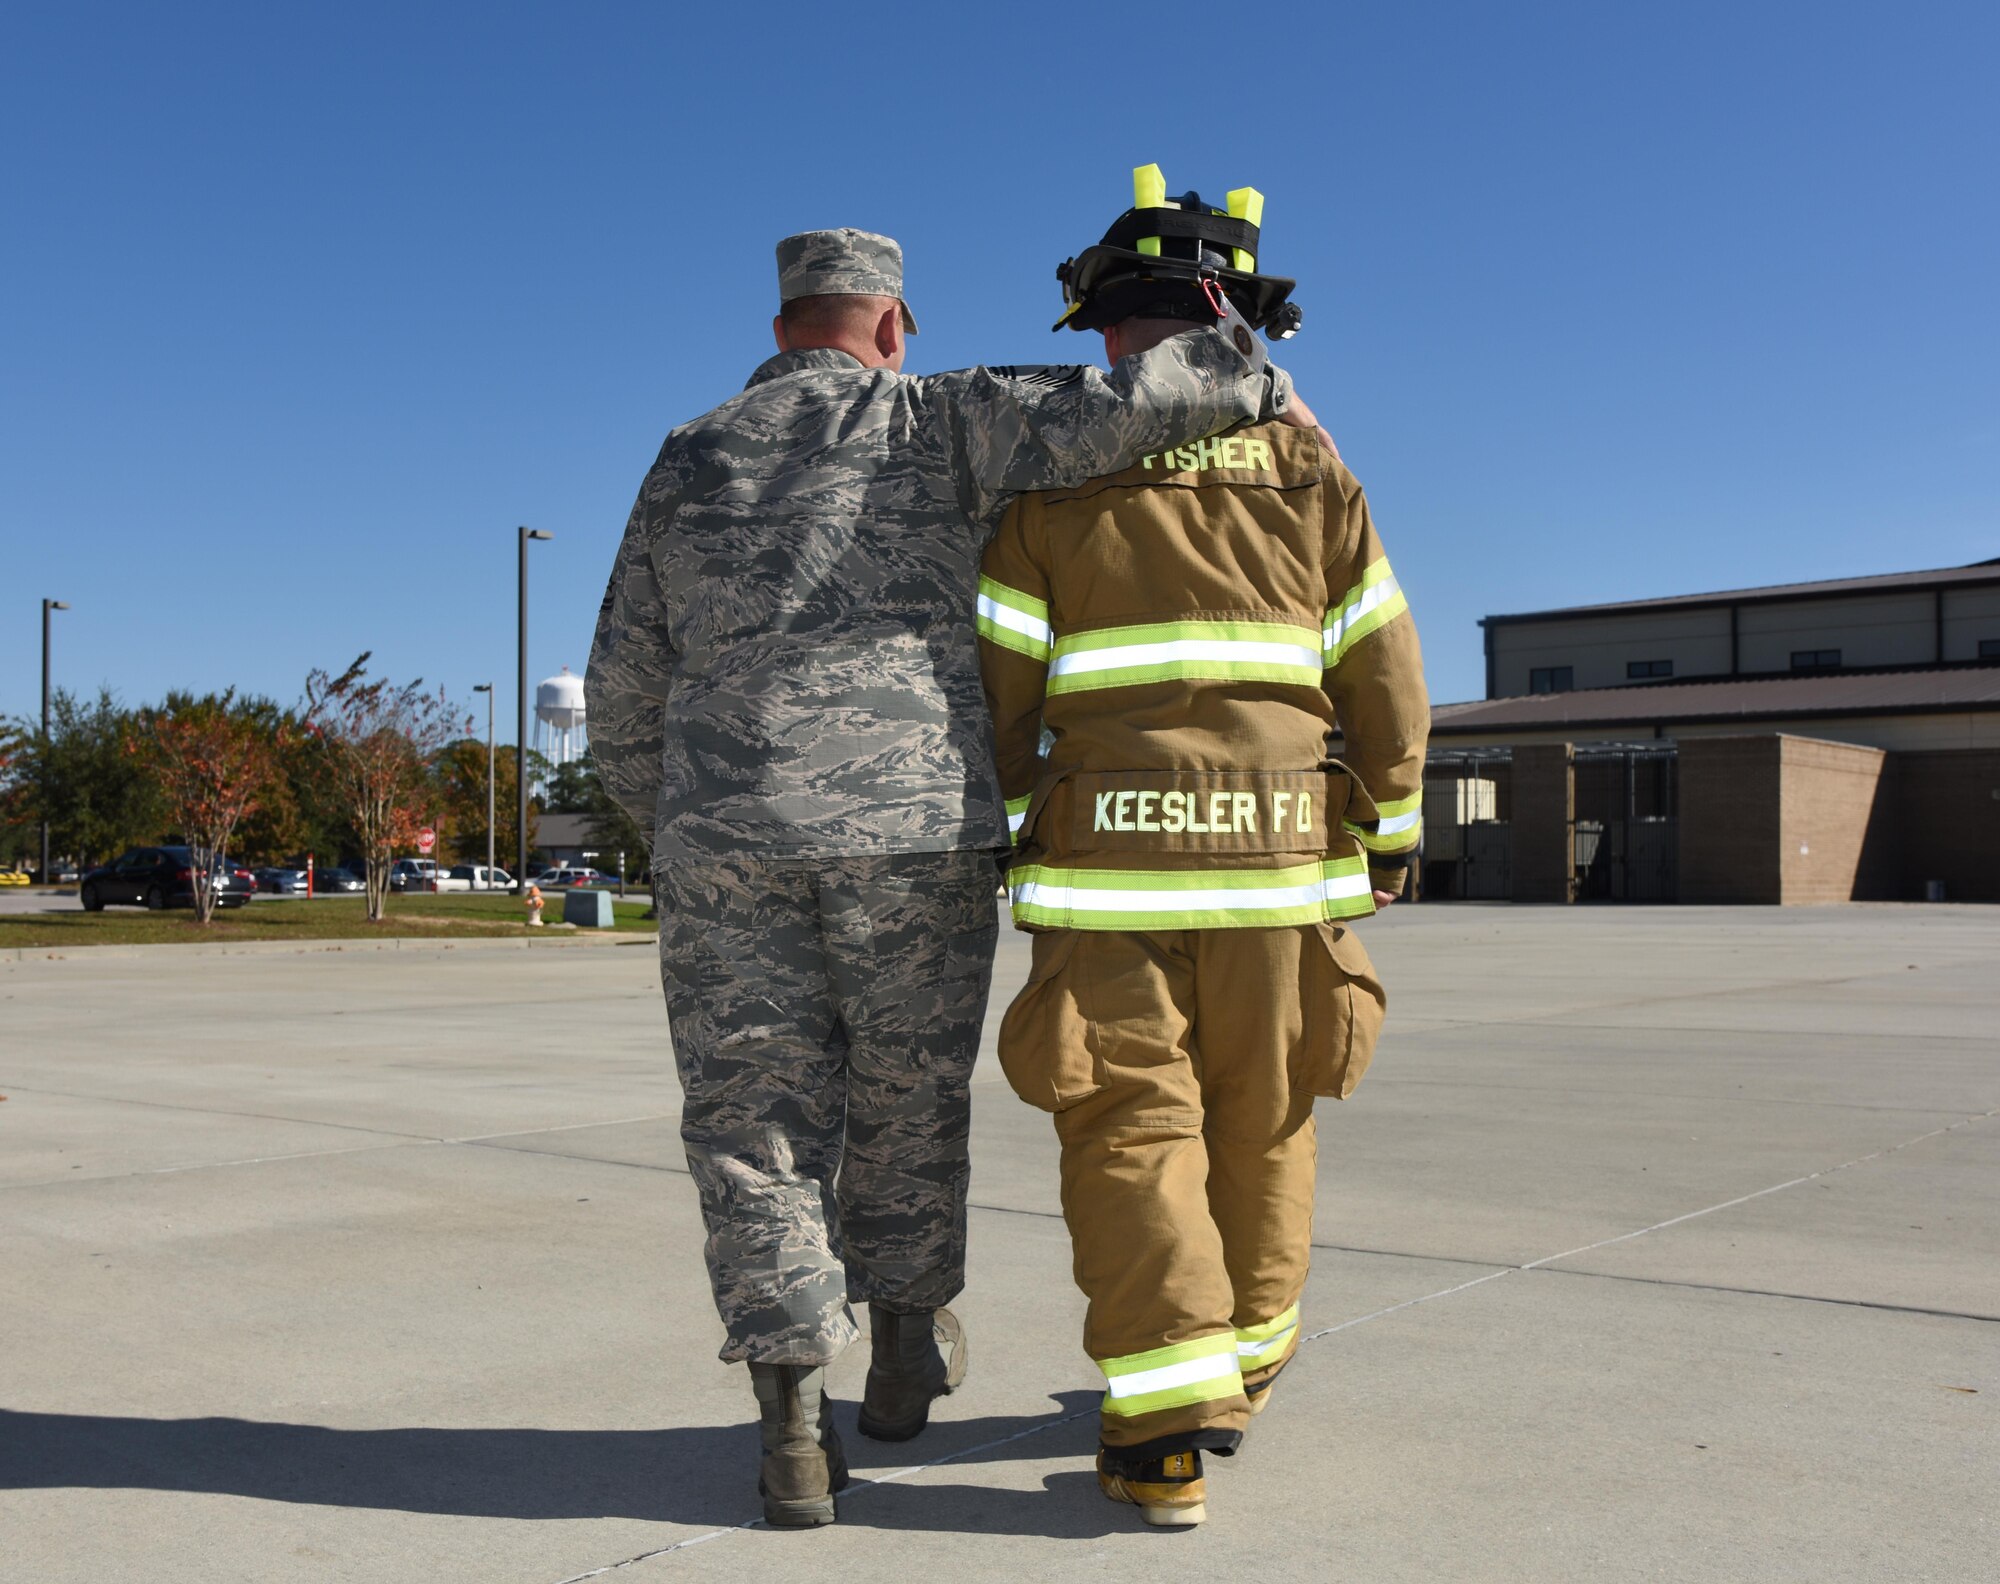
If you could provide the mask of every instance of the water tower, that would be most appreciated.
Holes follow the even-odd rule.
[[[587,744],[583,682],[564,666],[560,673],[541,682],[536,689],[536,748],[554,765],[560,766],[580,759]]]

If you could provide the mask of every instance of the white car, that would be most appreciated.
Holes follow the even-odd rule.
[[[611,879],[594,868],[583,866],[560,865],[548,869],[535,876],[532,883],[543,889],[604,886],[612,883]]]
[[[456,865],[435,880],[438,891],[465,891],[510,890],[513,884],[511,875],[502,869],[473,864]]]
[[[399,858],[392,863],[388,877],[391,890],[402,891],[408,889],[431,890],[438,875],[438,866],[434,859],[423,858]]]

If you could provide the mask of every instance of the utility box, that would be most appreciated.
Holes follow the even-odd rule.
[[[579,888],[565,892],[562,922],[584,928],[610,929],[614,927],[613,899],[609,891]]]

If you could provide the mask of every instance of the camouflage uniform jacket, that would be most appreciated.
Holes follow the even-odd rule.
[[[1007,829],[982,695],[974,622],[979,556],[1014,493],[1078,484],[1156,451],[1285,407],[1291,386],[1280,370],[1253,367],[1221,332],[1209,329],[1179,336],[1107,373],[1084,367],[977,369],[910,378],[828,348],[785,352],[763,363],[742,394],[669,434],[632,511],[601,610],[586,681],[592,747],[605,783],[667,859],[754,850],[768,856],[913,852],[1006,846]]]

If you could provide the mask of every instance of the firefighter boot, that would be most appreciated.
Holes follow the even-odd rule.
[[[762,1447],[759,1482],[766,1521],[775,1528],[804,1528],[834,1523],[836,1516],[833,1493],[845,1486],[848,1476],[845,1458],[823,1389],[824,1373],[820,1367],[751,1363],[749,1369],[759,1406]]]
[[[1159,1527],[1194,1526],[1206,1520],[1205,1487],[1200,1451],[1190,1450],[1142,1460],[1122,1455],[1119,1449],[1100,1446],[1097,1466],[1101,1491],[1111,1501],[1138,1505],[1145,1523]]]
[[[961,1325],[949,1309],[898,1315],[871,1303],[871,1360],[857,1425],[866,1436],[883,1441],[909,1440],[925,1428],[933,1399],[951,1392],[964,1378],[968,1353]],[[939,1350],[940,1341],[951,1345],[949,1366]]]
[[[1245,1391],[1250,1403],[1250,1411],[1253,1417],[1261,1414],[1269,1404],[1278,1379],[1283,1372],[1282,1365],[1256,1384],[1246,1384]]]

